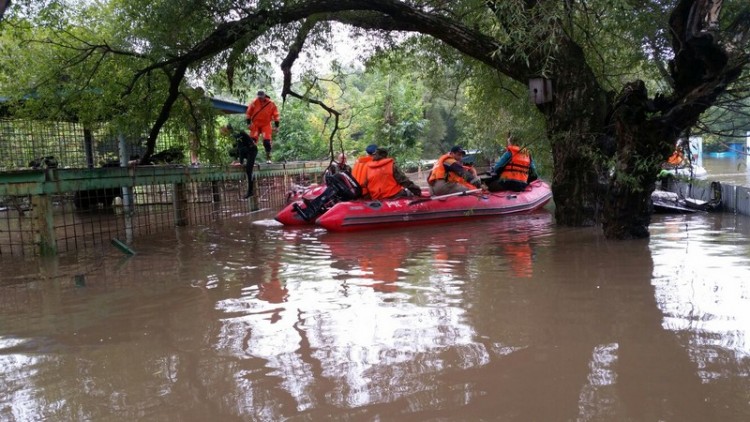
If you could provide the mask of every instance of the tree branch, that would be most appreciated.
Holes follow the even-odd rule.
[[[178,98],[180,94],[180,86],[187,70],[187,65],[181,65],[175,68],[175,73],[170,76],[170,85],[168,95],[163,104],[159,114],[157,116],[148,136],[146,150],[140,160],[140,164],[149,163],[151,155],[153,155],[157,137],[161,129],[169,118],[172,106]]]

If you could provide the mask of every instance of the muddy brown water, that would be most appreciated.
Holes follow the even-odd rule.
[[[207,227],[182,229],[135,242],[133,258],[111,246],[48,260],[2,258],[0,280],[0,420],[193,421],[321,421],[511,420],[524,421],[750,421],[750,220],[727,214],[655,215],[650,241],[607,242],[594,230],[555,227],[551,214],[546,212],[441,226],[335,235],[319,229],[283,229],[264,217],[241,217]]]
[[[707,180],[717,180],[723,183],[728,183],[740,186],[750,186],[750,169],[748,169],[746,157],[734,158],[719,158],[703,157],[703,165],[708,173]]]

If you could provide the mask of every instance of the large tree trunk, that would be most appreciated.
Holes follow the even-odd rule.
[[[556,54],[554,103],[540,106],[546,118],[554,156],[553,188],[557,222],[562,225],[587,226],[601,222],[605,237],[612,239],[630,239],[647,237],[652,209],[651,197],[660,165],[670,154],[679,135],[696,124],[699,117],[740,74],[748,59],[734,47],[734,54],[729,54],[711,28],[715,27],[716,2],[681,0],[670,17],[676,57],[670,63],[670,73],[674,81],[673,92],[666,96],[659,95],[650,99],[642,80],[627,84],[616,101],[607,96],[588,67],[581,49],[573,41],[563,40]]]
[[[617,143],[617,153],[614,167],[612,171],[609,192],[605,199],[602,224],[605,237],[617,239],[632,239],[648,237],[648,228],[652,211],[651,194],[654,190],[658,171],[663,158],[671,152],[671,146],[676,133],[664,131],[664,127],[647,119],[650,104],[644,83],[640,80],[627,85],[623,92],[616,102],[611,116],[614,126]]]
[[[555,206],[556,223],[571,226],[592,226],[598,224],[605,192],[602,188],[605,182],[606,168],[605,164],[608,157],[614,153],[614,148],[607,148],[602,136],[607,116],[608,105],[607,96],[598,83],[593,73],[586,64],[583,52],[578,45],[568,41],[560,46],[560,61],[557,63],[553,88],[554,102],[540,106],[541,111],[545,114],[547,125],[547,132],[553,148],[554,169],[552,184]]]

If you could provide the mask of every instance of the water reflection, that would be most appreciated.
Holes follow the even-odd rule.
[[[18,262],[18,271],[0,276],[0,420],[78,419],[95,420],[618,420],[740,421],[750,418],[748,367],[750,229],[747,218],[712,214],[656,217],[650,241],[609,242],[594,230],[555,228],[549,212],[451,225],[341,235],[314,228],[292,230],[240,220],[200,229],[184,230],[134,245],[139,254],[126,260],[116,251],[67,258],[40,266]],[[76,274],[85,274],[85,285],[76,284]]]
[[[667,329],[687,334],[690,345],[690,357],[695,362],[703,382],[708,383],[725,378],[726,365],[738,367],[740,373],[747,377],[750,373],[747,362],[750,355],[750,308],[747,303],[750,298],[750,249],[747,236],[747,218],[728,214],[716,216],[672,217],[665,220],[660,237],[674,241],[674,246],[670,248],[654,248],[653,253],[660,263],[655,269],[653,279],[660,307],[664,315],[663,325]]]

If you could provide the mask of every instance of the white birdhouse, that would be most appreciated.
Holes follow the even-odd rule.
[[[531,101],[536,104],[541,104],[546,103],[552,101],[552,80],[543,78],[530,78],[529,81],[529,93]]]

